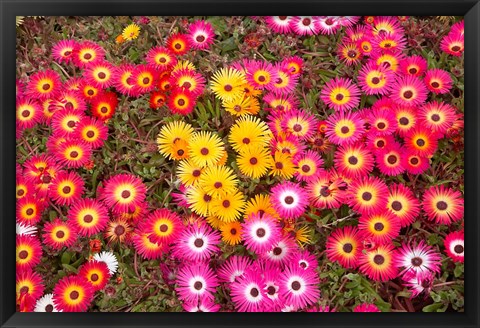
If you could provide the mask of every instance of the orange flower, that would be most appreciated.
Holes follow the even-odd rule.
[[[123,34],[121,34],[117,36],[115,40],[115,41],[117,44],[121,44],[121,43],[125,42],[125,40],[122,35]]]

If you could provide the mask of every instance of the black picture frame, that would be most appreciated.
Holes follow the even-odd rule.
[[[1,73],[0,96],[1,101],[0,116],[1,149],[0,156],[0,208],[2,212],[0,219],[1,256],[0,261],[0,327],[196,327],[258,327],[262,326],[279,327],[479,327],[480,318],[479,303],[479,251],[480,247],[479,212],[480,197],[478,168],[479,158],[480,122],[478,112],[480,108],[480,5],[477,0],[460,1],[456,0],[383,1],[377,0],[362,1],[346,0],[328,1],[290,0],[266,1],[242,0],[218,1],[213,0],[115,1],[58,1],[54,0],[28,1],[18,0],[12,1],[0,0],[1,25],[0,56]],[[77,16],[122,15],[240,15],[306,15],[319,15],[446,15],[465,16],[465,226],[466,257],[465,262],[465,313],[332,313],[326,314],[314,313],[109,313],[15,313],[15,235],[14,231],[15,201],[14,191],[15,183],[15,75],[15,15],[73,15]]]

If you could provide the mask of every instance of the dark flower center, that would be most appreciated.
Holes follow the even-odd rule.
[[[233,89],[234,88],[230,85],[228,84],[224,86],[224,90],[228,92],[232,91]]]
[[[279,162],[276,162],[275,165],[276,168],[280,170],[283,169],[283,163]]]
[[[98,72],[98,77],[101,79],[105,79],[106,78],[106,74],[104,72],[100,72],[99,74]]]
[[[205,156],[209,154],[209,149],[204,147],[205,148],[201,148],[200,153],[201,151],[201,154]]]
[[[266,234],[266,230],[263,228],[259,228],[258,230],[257,228],[256,235],[261,238],[265,236]]]
[[[362,195],[362,199],[366,201],[370,201],[372,199],[373,195],[369,192],[364,192]]]
[[[293,130],[296,132],[298,132],[302,131],[302,126],[300,124],[296,124],[293,126]]]
[[[295,199],[291,196],[286,196],[284,200],[286,204],[290,205],[293,204],[294,200]]]
[[[305,18],[302,20],[302,24],[305,26],[309,26],[311,23],[311,19],[307,18]]]
[[[168,225],[164,224],[161,224],[159,230],[162,232],[167,232],[168,230]]]
[[[19,196],[23,196],[25,193],[26,192],[22,189],[21,189],[17,191],[17,195]]]
[[[328,187],[322,187],[320,191],[320,195],[324,197],[328,197],[330,195],[330,191]]]
[[[199,238],[198,238],[194,241],[194,245],[198,248],[201,248],[204,244],[204,243],[203,239]]]
[[[205,37],[203,35],[199,35],[196,37],[196,41],[201,43],[202,42],[206,41],[205,40]]]
[[[264,82],[266,80],[265,76],[261,75],[258,77],[258,79],[260,82]]]
[[[337,94],[335,98],[338,102],[339,101],[343,100],[344,96],[343,94]]]
[[[49,304],[45,306],[45,311],[48,312],[53,312],[54,307],[52,306],[54,305]]]
[[[380,79],[377,77],[373,77],[371,82],[376,85],[376,84],[380,83]]]
[[[218,189],[222,187],[224,185],[220,182],[215,182],[214,185],[215,188]]]
[[[240,105],[236,105],[232,108],[237,112],[240,112],[242,108],[241,107]]]
[[[437,82],[435,81],[431,83],[431,86],[434,88],[439,88],[440,86],[441,85]]]
[[[192,85],[191,84],[191,83],[187,81],[188,82],[184,82],[182,86],[183,87],[187,89],[190,89]]]
[[[382,265],[385,261],[385,259],[383,255],[378,254],[376,255],[375,255],[373,259],[374,263],[378,265]]]
[[[409,71],[409,73],[413,75],[417,73],[419,71],[415,68],[410,68]]]
[[[94,95],[94,91],[90,89],[90,90],[87,91],[87,93],[89,96],[93,96]]]
[[[46,84],[48,83],[44,84],[43,83],[42,89],[45,91],[49,90],[51,88],[50,84]]]
[[[411,99],[413,96],[413,92],[409,90],[407,92],[406,90],[403,94],[404,98],[409,99]]]
[[[203,200],[206,202],[210,202],[212,199],[212,197],[210,195],[206,194],[203,196]]]
[[[146,77],[144,77],[142,81],[143,83],[143,84],[147,85],[150,81],[150,78]]]
[[[89,223],[93,221],[93,216],[89,214],[88,214],[84,216],[83,220],[85,223]]]
[[[104,106],[102,107],[101,107],[100,111],[105,114],[106,113],[108,112],[108,108]]]
[[[272,253],[276,256],[280,256],[278,255],[282,254],[282,248],[278,247],[275,247],[272,252],[274,252]]]
[[[159,60],[160,63],[166,63],[167,61],[167,59],[163,57],[162,56]]]
[[[461,49],[459,46],[453,46],[451,49],[452,51],[457,52]]]
[[[237,230],[234,228],[233,227],[230,231],[231,236],[232,235],[236,235],[237,234]]]
[[[384,229],[384,224],[380,222],[378,222],[374,224],[374,229],[377,231],[383,231]]]
[[[378,140],[376,144],[378,148],[383,148],[385,145],[385,141],[383,140]]]
[[[400,211],[402,208],[403,207],[401,203],[400,202],[395,200],[396,201],[393,201],[391,205],[392,209],[396,211]]]
[[[70,294],[70,299],[75,300],[79,298],[79,292],[77,291],[72,291]]]
[[[252,288],[250,292],[250,295],[253,297],[257,297],[259,294],[259,292],[257,288]]]
[[[175,49],[180,50],[182,47],[183,46],[179,43],[176,43],[174,46]]]
[[[342,248],[345,253],[351,253],[353,250],[353,245],[351,243],[348,243],[344,244]]]
[[[74,121],[71,120],[67,122],[67,126],[71,128],[75,127],[76,124],[75,121]]]
[[[254,165],[258,163],[258,162],[257,158],[253,157],[251,158],[250,159],[250,164]]]
[[[411,259],[411,263],[413,266],[417,266],[417,267],[422,265],[423,261],[420,257],[415,257]]]
[[[296,281],[294,281],[293,283],[292,281],[291,288],[295,291],[296,291],[300,290],[301,286],[300,282]]]
[[[348,159],[349,164],[354,165],[356,165],[358,163],[358,159],[354,156],[350,156]]]
[[[183,149],[179,149],[177,152],[178,157],[179,156],[183,156],[185,152]]]
[[[180,106],[184,106],[185,104],[185,100],[183,99],[179,99],[177,102],[178,105]]]
[[[65,57],[67,57],[71,55],[73,53],[70,51],[65,51],[64,54]]]
[[[117,225],[114,230],[114,233],[118,236],[122,236],[125,232],[126,231],[125,227],[121,225]]]
[[[201,290],[203,286],[202,282],[198,281],[197,280],[194,284],[194,288],[197,290]]]
[[[417,165],[419,163],[419,159],[415,157],[410,159],[410,163],[413,165]]]
[[[394,155],[389,155],[387,158],[387,162],[392,165],[396,163],[397,163],[397,157]]]
[[[224,200],[222,203],[223,207],[225,208],[229,208],[230,206],[230,201],[228,200]]]
[[[22,117],[26,117],[30,116],[30,113],[32,113],[28,110],[23,110],[22,113]]]
[[[130,197],[131,193],[131,192],[127,190],[123,190],[125,191],[122,191],[121,196],[122,198],[126,199]]]
[[[77,151],[73,151],[70,153],[70,157],[73,158],[77,158],[79,154],[78,153]]]
[[[442,211],[446,210],[448,207],[447,203],[444,201],[439,201],[439,203],[438,201],[436,205],[437,209],[438,209]]]
[[[460,254],[464,252],[464,247],[461,245],[456,245],[454,248],[455,253]]]
[[[63,193],[67,194],[71,192],[71,187],[69,186],[65,186],[65,188],[64,186],[62,190],[63,192]]]
[[[431,117],[432,121],[437,122],[440,120],[440,116],[437,114],[433,114]]]
[[[272,295],[271,296],[275,295],[276,291],[275,287],[273,286],[268,286],[267,291],[268,295]]]
[[[408,125],[409,123],[409,119],[405,117],[403,117],[399,119],[399,123],[402,125]]]
[[[98,274],[95,273],[91,275],[90,280],[94,282],[99,280],[99,278]]]
[[[29,251],[23,250],[19,252],[19,258],[21,259],[25,259],[27,258],[29,254],[28,252]]]
[[[305,164],[306,165],[302,165],[302,168],[301,168],[304,173],[308,173],[311,169],[310,166]]]
[[[88,60],[92,58],[92,55],[88,53],[84,55],[84,59]]]
[[[344,134],[347,134],[350,130],[348,127],[344,126],[341,128],[341,132]]]
[[[421,139],[417,139],[416,144],[420,147],[421,147],[425,146],[425,140]]]
[[[29,216],[33,214],[34,212],[35,211],[31,208],[30,208],[26,210],[26,214]]]
[[[245,144],[249,144],[250,143],[250,139],[246,137],[244,138],[243,138],[242,142]]]
[[[377,125],[377,128],[381,130],[385,128],[386,126],[387,125],[383,122],[379,122]]]
[[[199,177],[201,175],[201,171],[197,169],[195,169],[194,171],[193,169],[192,175],[195,177]]]
[[[354,58],[357,56],[357,52],[353,50],[349,50],[347,53],[347,55],[348,57],[353,59]]]
[[[65,235],[65,233],[64,232],[60,230],[61,231],[57,231],[56,233],[56,237],[60,239],[64,237]]]
[[[89,130],[86,134],[87,137],[89,138],[93,138],[95,135],[94,131]]]

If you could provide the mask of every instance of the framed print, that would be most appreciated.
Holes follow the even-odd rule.
[[[2,1],[1,39],[2,99],[1,219],[0,319],[1,327],[114,327],[243,326],[320,327],[479,327],[478,251],[478,142],[480,6],[477,1],[422,1],[413,3],[372,1],[233,2],[209,1],[147,1],[131,3],[103,0],[92,5],[78,1],[46,2]]]

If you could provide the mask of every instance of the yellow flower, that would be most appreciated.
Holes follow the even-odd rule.
[[[134,23],[133,23],[125,27],[125,28],[122,33],[122,36],[124,40],[126,40],[130,41],[135,39],[139,36],[140,32],[140,27]]]
[[[227,223],[237,221],[241,215],[244,209],[245,205],[244,194],[239,191],[235,191],[237,192],[227,194],[223,194],[218,198],[212,200],[211,210],[213,214],[217,216],[223,222]]]
[[[231,127],[228,139],[233,149],[239,152],[243,151],[250,147],[258,145],[265,147],[269,145],[270,140],[272,139],[272,132],[266,123],[258,118],[248,115],[237,120],[236,124]]]
[[[230,101],[242,96],[244,91],[243,85],[246,83],[246,79],[245,75],[241,72],[233,68],[223,68],[213,74],[210,85],[211,89],[217,98],[219,98],[223,101]]]
[[[265,194],[258,194],[253,197],[248,201],[245,209],[244,218],[247,219],[250,215],[255,214],[259,214],[261,217],[263,214],[267,214],[277,219],[281,219],[279,215],[274,209],[270,200],[270,196]]]
[[[242,173],[247,176],[251,178],[257,179],[265,175],[270,168],[272,168],[273,160],[269,150],[260,145],[254,145],[254,146],[247,148],[243,151],[240,154],[237,158],[237,165]]]

